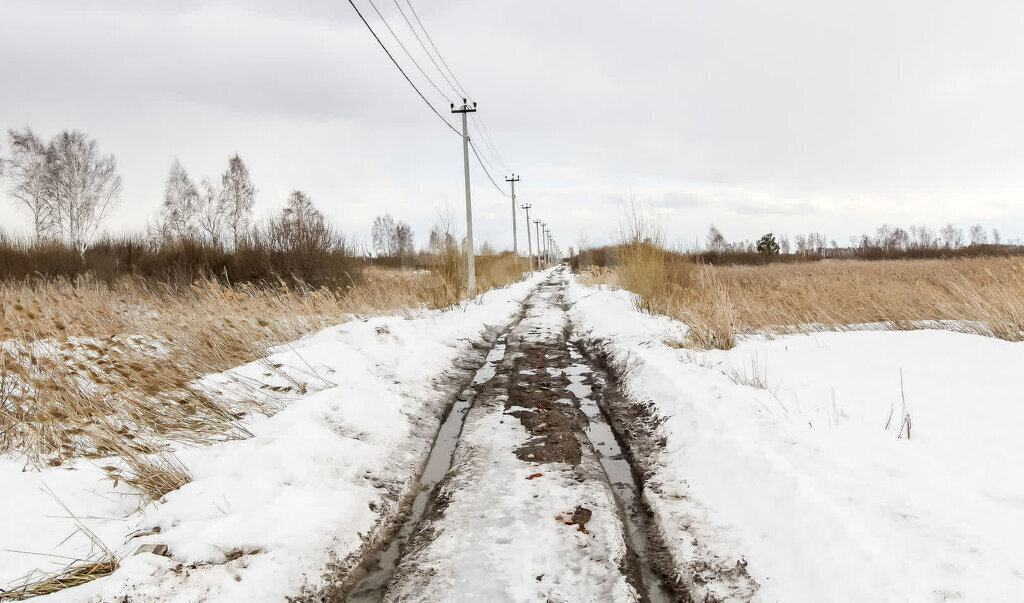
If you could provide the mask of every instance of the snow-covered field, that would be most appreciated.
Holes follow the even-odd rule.
[[[652,403],[666,440],[645,493],[680,565],[688,575],[727,576],[738,562],[757,584],[756,601],[1023,601],[1024,597],[1024,396],[1019,384],[1024,364],[1024,344],[944,331],[853,332],[742,339],[733,350],[701,352],[677,348],[687,328],[675,321],[634,311],[630,292],[590,289],[574,283],[569,292],[577,335],[604,348],[632,403]],[[705,589],[724,597],[747,598],[742,579],[701,584],[699,579],[690,584],[696,601]],[[911,417],[908,439],[903,416]]]
[[[502,327],[519,311],[520,302],[544,275],[539,274],[526,281],[483,294],[479,299],[448,311],[420,312],[411,318],[379,317],[326,329],[280,349],[269,358],[205,379],[210,387],[232,395],[231,383],[266,384],[284,389],[299,383],[308,394],[286,396],[282,410],[271,417],[252,417],[242,421],[255,437],[196,448],[178,447],[175,452],[194,477],[191,483],[140,510],[139,496],[128,487],[111,483],[101,467],[114,460],[101,459],[37,471],[11,455],[0,457],[0,585],[8,585],[33,569],[58,570],[73,559],[90,555],[91,542],[77,528],[83,524],[124,560],[114,575],[48,597],[64,601],[160,600],[209,601],[275,600],[320,587],[328,565],[357,552],[367,538],[379,537],[382,517],[395,513],[395,499],[410,488],[428,451],[452,385],[444,374],[490,329]],[[143,543],[167,544],[172,556],[130,555]]]

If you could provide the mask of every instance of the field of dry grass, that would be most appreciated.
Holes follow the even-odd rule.
[[[1018,341],[1024,340],[1024,258],[992,258],[864,261],[838,260],[796,264],[771,264],[759,266],[716,266],[691,264],[683,257],[649,246],[634,246],[634,251],[624,253],[617,271],[599,270],[584,274],[584,282],[618,285],[639,293],[638,307],[677,318],[692,327],[689,346],[727,349],[735,345],[735,334],[755,332],[770,334],[827,330],[848,330],[872,322],[876,328],[913,329],[934,326]]]
[[[34,466],[58,466],[74,458],[121,457],[124,466],[110,469],[111,477],[131,483],[154,499],[188,481],[188,474],[166,450],[168,441],[201,444],[248,435],[237,420],[249,413],[274,412],[263,397],[228,402],[194,386],[197,378],[264,357],[269,348],[356,316],[452,305],[464,293],[460,284],[441,270],[395,270],[369,267],[357,285],[344,291],[287,287],[226,286],[210,281],[195,282],[189,287],[170,287],[142,279],[122,278],[109,285],[91,279],[0,282],[0,451],[22,455]],[[478,259],[478,285],[481,291],[520,279],[522,271],[508,254]],[[462,273],[455,268],[448,271],[456,278]]]

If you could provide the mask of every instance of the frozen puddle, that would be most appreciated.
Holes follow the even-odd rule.
[[[411,536],[422,519],[434,490],[450,469],[454,452],[464,424],[466,415],[475,396],[475,388],[485,383],[494,377],[497,365],[505,356],[505,335],[502,335],[486,357],[484,365],[476,372],[470,386],[459,395],[446,416],[437,435],[420,479],[420,488],[406,517],[397,533],[390,541],[368,573],[353,589],[346,600],[352,603],[374,603],[382,601],[388,581],[393,577],[400,557]]]

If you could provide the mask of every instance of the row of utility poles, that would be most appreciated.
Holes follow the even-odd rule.
[[[529,269],[534,270],[533,242],[530,236],[530,222],[529,211],[533,204],[526,203],[517,207],[515,188],[515,183],[520,181],[520,176],[514,174],[510,177],[506,177],[505,181],[510,183],[511,187],[512,215],[513,256],[518,259],[517,221],[518,221],[517,209],[523,209],[526,214],[526,230],[528,242],[528,255]],[[546,222],[536,219],[534,223],[537,231],[538,251],[537,257],[538,269],[542,260],[547,263],[555,262],[555,251],[556,247]],[[545,236],[543,240],[540,236],[540,230],[543,226]]]
[[[467,231],[467,266],[468,270],[467,287],[469,297],[474,297],[476,292],[475,261],[475,249],[473,239],[473,231],[469,160],[469,151],[470,139],[468,133],[467,114],[477,112],[477,102],[470,104],[464,98],[462,105],[458,108],[452,103],[451,108],[452,114],[461,114],[463,144]],[[533,219],[537,237],[531,241],[529,209],[533,206],[527,203],[520,206],[526,213],[526,228],[528,243],[528,253],[529,269],[534,271],[534,241],[537,248],[536,269],[540,269],[555,262],[558,256],[558,248],[545,221]],[[517,207],[515,185],[521,178],[514,174],[504,180],[511,184],[513,251],[513,256],[518,262],[517,217]],[[544,236],[540,237],[542,227]]]

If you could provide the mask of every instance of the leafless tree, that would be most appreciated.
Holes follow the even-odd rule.
[[[228,201],[222,189],[208,178],[204,178],[201,183],[199,192],[196,198],[197,206],[195,215],[196,223],[202,236],[210,243],[216,246],[223,244],[223,236],[229,213]]]
[[[454,224],[454,218],[448,209],[439,210],[436,221],[430,232],[428,246],[428,252],[435,255],[450,254],[455,254],[459,253],[459,245],[456,237],[453,233],[455,229]]]
[[[721,252],[727,250],[728,244],[724,236],[718,228],[713,224],[711,224],[706,237],[706,243],[708,251]]]
[[[394,241],[393,245],[396,253],[399,257],[405,258],[415,253],[415,247],[414,234],[410,225],[403,221],[396,222],[394,233]]]
[[[983,245],[988,243],[988,237],[985,228],[980,224],[976,224],[969,229],[970,245]]]
[[[938,241],[936,234],[931,229],[926,226],[910,226],[910,232],[912,241],[911,246],[918,249],[929,249],[937,247]]]
[[[32,217],[34,233],[37,239],[53,233],[55,229],[57,216],[53,205],[52,192],[51,164],[47,145],[28,128],[19,131],[12,129],[8,131],[10,158],[0,162],[0,173],[10,180],[9,193],[14,200],[28,209]]]
[[[300,191],[293,191],[280,215],[269,222],[268,229],[271,240],[276,247],[282,250],[304,253],[316,253],[330,251],[340,240],[325,220],[323,215],[314,205],[309,196]]]
[[[943,227],[940,232],[943,244],[946,248],[958,248],[962,245],[963,237],[963,231],[957,227],[953,223],[949,223]]]
[[[49,151],[51,166],[52,198],[61,234],[73,246],[83,253],[104,220],[118,204],[122,181],[116,170],[116,161],[113,155],[101,156],[98,151],[96,142],[79,131],[62,131],[50,142]]]
[[[1001,237],[999,232],[996,228],[992,228],[992,242],[996,245],[1002,244],[1001,243]]]
[[[164,200],[161,209],[161,229],[167,236],[178,239],[191,238],[195,236],[196,224],[200,207],[199,192],[195,185],[180,162],[176,158],[171,167],[165,186]]]
[[[230,159],[228,168],[221,177],[221,186],[225,200],[227,212],[226,218],[228,227],[231,233],[233,244],[238,245],[242,237],[247,231],[251,220],[252,210],[255,200],[255,189],[252,183],[248,168],[237,154]]]
[[[787,235],[781,235],[779,240],[779,244],[781,253],[786,255],[790,254],[791,248],[790,240]]]
[[[896,227],[892,230],[887,247],[894,250],[905,250],[909,247],[910,241],[910,236],[907,231],[900,227]]]
[[[371,229],[372,245],[375,252],[380,256],[391,257],[397,252],[395,235],[396,225],[393,217],[389,213],[382,216],[377,216],[374,221]]]

